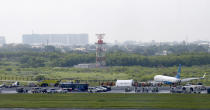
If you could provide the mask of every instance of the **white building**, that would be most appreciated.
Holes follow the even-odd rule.
[[[75,68],[96,68],[96,64],[94,63],[90,63],[88,64],[82,64],[74,65]]]
[[[120,87],[125,86],[133,86],[134,82],[132,79],[130,80],[117,80],[115,85],[119,87],[122,86]]]
[[[45,45],[62,46],[79,45],[84,45],[88,44],[88,34],[24,34],[22,37],[23,42],[24,44],[35,45]]]

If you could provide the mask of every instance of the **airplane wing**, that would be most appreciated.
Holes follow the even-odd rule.
[[[187,82],[193,80],[202,79],[200,78],[184,78],[186,79],[181,79],[181,82]]]
[[[193,80],[204,79],[206,75],[206,73],[204,73],[203,77],[193,78],[187,78],[181,79],[181,82],[187,82]]]

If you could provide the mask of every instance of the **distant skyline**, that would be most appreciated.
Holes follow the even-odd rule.
[[[147,42],[152,40],[165,42],[166,41],[181,41],[185,40],[189,41],[202,40],[210,40],[210,0],[0,0],[0,36],[5,36],[7,43],[22,43],[22,34],[69,34],[88,33],[90,43],[95,42],[96,38],[95,34],[100,33],[106,33],[105,41],[113,43],[116,41],[122,42],[127,40]]]

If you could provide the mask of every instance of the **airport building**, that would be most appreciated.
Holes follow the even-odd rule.
[[[94,63],[90,63],[88,64],[82,64],[74,65],[75,68],[96,68],[96,64]]]
[[[88,44],[88,34],[25,34],[22,36],[23,44],[36,45],[48,45],[59,46],[63,46],[80,45],[84,45]]]
[[[1,46],[5,44],[6,43],[5,38],[4,36],[0,36],[0,44]]]

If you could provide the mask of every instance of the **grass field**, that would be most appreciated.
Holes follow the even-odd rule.
[[[152,80],[154,76],[155,75],[160,74],[172,76],[175,76],[177,72],[177,68],[179,68],[175,66],[173,67],[150,67],[132,66],[128,67],[124,66],[118,66],[110,67],[102,69],[92,68],[94,69],[86,69],[70,68],[54,67],[50,67],[30,68],[22,68],[18,66],[12,65],[14,66],[6,66],[0,65],[0,79],[3,80],[33,80],[36,76],[41,75],[45,76],[46,78],[53,79],[57,78],[55,79],[69,78],[77,80],[105,80],[126,79],[132,79],[140,81],[145,81]],[[204,65],[200,66],[195,66],[189,67],[183,66],[182,69],[181,77],[183,78],[192,77],[201,77],[206,71],[207,75],[205,81],[204,80],[205,84],[210,85],[210,81],[208,78],[208,76],[210,72],[210,65]]]
[[[0,94],[0,107],[3,108],[171,108],[169,109],[175,108],[196,109],[210,109],[210,95],[208,94],[111,94],[107,93],[103,94],[99,93],[94,94],[84,93],[73,93],[71,94]]]

